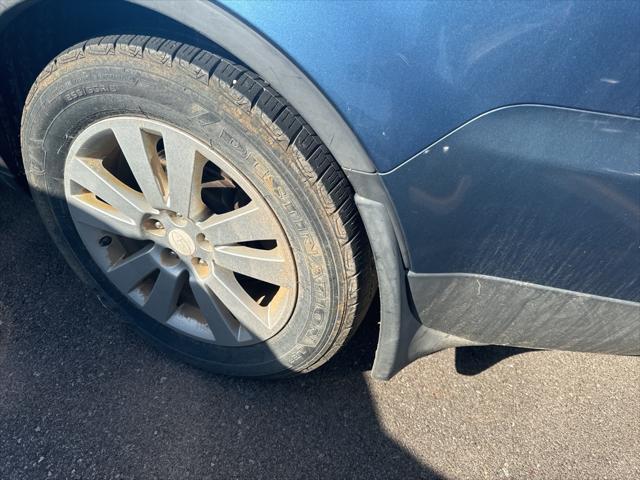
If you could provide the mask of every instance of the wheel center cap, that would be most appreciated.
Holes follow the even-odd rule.
[[[189,235],[185,232],[181,230],[176,229],[169,232],[168,237],[169,242],[173,250],[178,253],[185,256],[192,255],[195,251],[195,245],[193,241]]]

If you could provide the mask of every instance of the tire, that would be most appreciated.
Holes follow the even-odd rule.
[[[47,65],[30,91],[23,114],[21,138],[25,171],[37,208],[54,241],[77,274],[111,304],[118,307],[142,335],[161,348],[193,364],[221,374],[247,376],[283,376],[311,371],[329,360],[348,339],[365,315],[377,286],[369,244],[353,200],[353,190],[331,153],[294,109],[262,79],[244,67],[206,51],[191,46],[155,37],[123,35],[92,39],[68,49]],[[129,291],[113,280],[112,271],[100,264],[99,247],[128,244],[125,236],[101,234],[99,246],[92,244],[70,203],[77,191],[72,165],[80,155],[75,145],[94,128],[113,122],[137,122],[144,137],[156,127],[185,136],[229,164],[218,173],[236,188],[236,207],[243,189],[253,192],[279,223],[281,235],[275,246],[291,253],[295,280],[276,290],[288,292],[286,297],[291,306],[282,327],[247,343],[227,344],[195,335],[157,320]],[[186,260],[179,266],[188,272],[188,290],[181,290],[176,301],[186,308],[201,297],[187,291],[197,283],[198,264],[188,265]],[[190,240],[186,248],[166,248],[166,241],[176,247],[180,235],[171,232],[162,238],[164,251],[178,258],[194,249]],[[158,146],[158,156],[167,155],[160,168],[168,169],[170,181],[177,164]],[[208,276],[224,271],[212,258],[209,263],[200,258]],[[149,281],[146,299],[148,303],[159,276],[135,286],[137,292]],[[192,194],[189,202],[204,201],[204,193]],[[225,321],[234,322],[222,300]],[[149,233],[147,216],[144,224],[136,228]],[[170,222],[180,214],[166,210]],[[237,282],[253,283],[234,273]],[[100,145],[95,136],[86,145]],[[189,225],[204,225],[189,217]],[[237,176],[229,181],[226,168]],[[201,308],[205,323],[213,324]],[[167,202],[178,196],[173,189]],[[93,200],[104,200],[88,191]],[[128,258],[123,253],[117,266]],[[202,174],[200,188],[206,188]]]

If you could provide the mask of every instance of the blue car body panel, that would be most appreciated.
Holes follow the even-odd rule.
[[[602,296],[640,301],[640,119],[543,106],[516,106],[496,110],[478,118],[447,136],[399,168],[382,177],[396,205],[411,255],[411,266],[414,271],[434,273],[461,272],[500,277]]]
[[[464,123],[485,112],[507,105],[524,103],[545,104],[640,117],[640,3],[634,0],[610,1],[472,1],[396,2],[390,1],[290,2],[285,0],[264,2],[223,0],[222,4],[265,35],[306,72],[335,105],[359,137],[380,172],[389,171]]]

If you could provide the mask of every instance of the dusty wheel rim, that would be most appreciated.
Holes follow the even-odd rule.
[[[160,122],[136,117],[116,117],[94,123],[79,134],[71,145],[65,166],[64,181],[66,199],[77,231],[88,251],[113,285],[155,320],[183,333],[211,343],[228,346],[250,345],[271,338],[286,324],[295,307],[297,278],[292,252],[279,221],[262,196],[246,177],[217,152],[187,133]]]

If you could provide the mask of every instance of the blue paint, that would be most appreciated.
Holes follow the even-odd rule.
[[[518,280],[580,292],[640,302],[640,119],[541,106],[520,106],[497,110],[470,122],[383,178],[393,201],[406,238],[413,271],[423,273],[473,273]]]
[[[223,0],[222,4],[267,36],[308,74],[333,102],[357,134],[380,171],[388,171],[462,124],[480,114],[501,106],[522,103],[539,103],[636,116],[640,116],[640,4],[637,0],[605,1],[469,1],[409,2],[375,1],[306,2],[274,1],[266,2]]]

